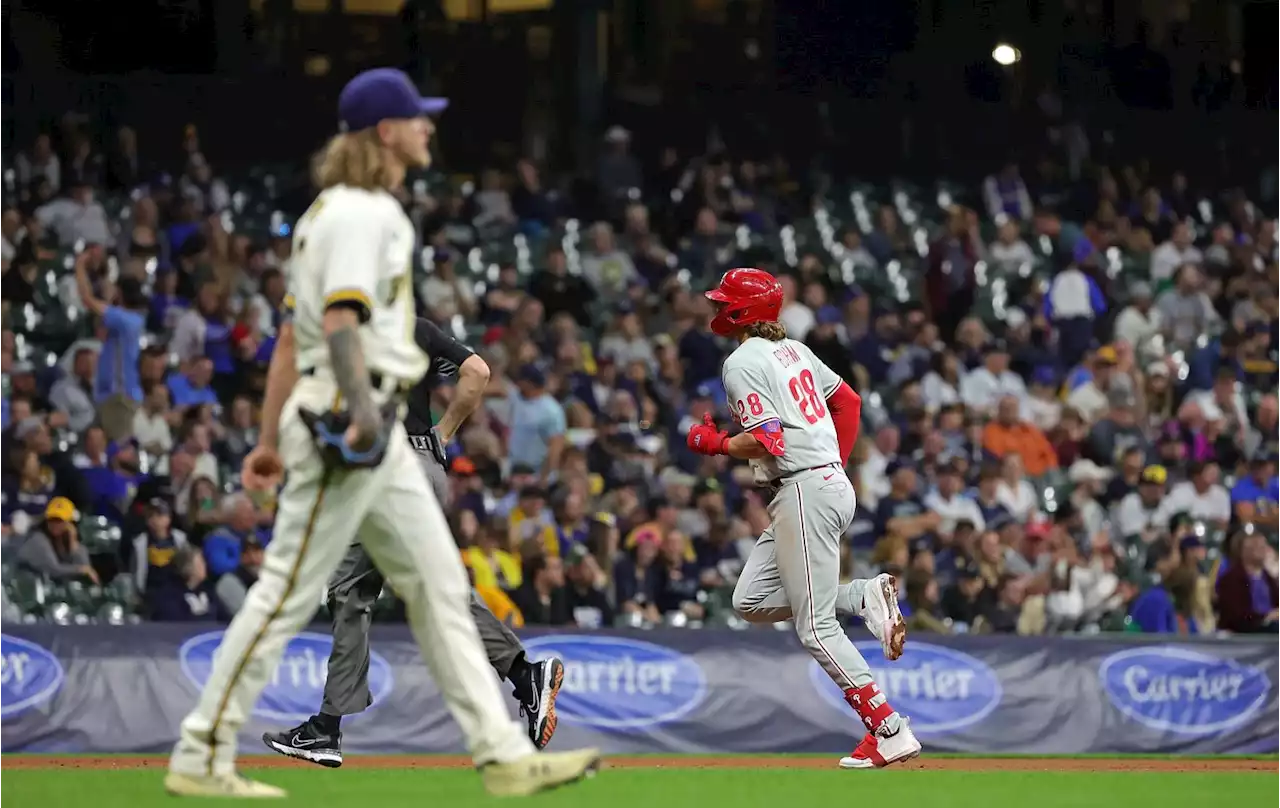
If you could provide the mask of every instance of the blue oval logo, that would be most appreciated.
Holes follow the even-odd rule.
[[[1232,729],[1249,721],[1265,704],[1271,688],[1269,677],[1259,669],[1197,651],[1169,646],[1131,648],[1108,656],[1099,666],[1099,677],[1112,704],[1126,716],[1156,730],[1192,735],[1217,733]]]
[[[255,716],[279,722],[301,722],[313,715],[320,708],[327,674],[327,661],[332,648],[332,637],[322,634],[303,631],[288,642],[280,662],[252,711]],[[181,646],[179,654],[181,668],[189,680],[202,688],[208,680],[214,654],[223,639],[224,631],[215,631],[192,637]],[[370,650],[369,686],[375,707],[391,691],[394,681],[391,667],[382,655]]]
[[[912,641],[901,658],[892,663],[886,662],[879,641],[862,641],[854,645],[871,666],[874,679],[895,709],[911,719],[911,729],[918,734],[946,734],[980,722],[996,709],[1002,699],[1002,686],[994,670],[979,659],[950,648]],[[823,697],[846,713],[852,710],[845,701],[843,693],[816,661],[811,661],[809,671],[811,679]]]
[[[681,719],[699,706],[706,694],[706,676],[693,658],[656,644],[623,638],[585,635],[550,635],[526,640],[525,645],[531,656],[559,655],[565,665],[565,678],[556,705],[558,716],[567,722],[604,730],[624,730],[650,727]]]
[[[0,717],[10,718],[50,699],[59,690],[64,678],[64,671],[60,662],[52,653],[36,643],[0,633]]]

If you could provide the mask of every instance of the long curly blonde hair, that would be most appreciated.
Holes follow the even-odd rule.
[[[374,127],[356,132],[341,133],[333,137],[314,158],[312,168],[313,182],[321,190],[340,185],[371,190],[387,187],[390,183],[387,156]]]

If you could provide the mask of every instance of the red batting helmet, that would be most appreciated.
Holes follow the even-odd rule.
[[[737,268],[729,271],[723,276],[718,287],[705,293],[706,298],[723,305],[710,324],[711,330],[719,336],[730,336],[742,327],[758,322],[772,322],[777,320],[783,303],[783,292],[780,283],[770,273],[754,268]]]

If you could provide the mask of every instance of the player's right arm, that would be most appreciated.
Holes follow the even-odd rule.
[[[346,435],[348,444],[358,452],[371,448],[382,424],[377,408],[358,330],[370,318],[376,296],[379,257],[383,254],[384,221],[379,206],[371,200],[353,200],[341,210],[330,209],[317,214],[315,243],[303,246],[322,251],[313,259],[319,271],[324,313],[322,322],[328,348],[331,370],[352,421]]]
[[[782,456],[785,448],[781,418],[771,396],[771,392],[763,374],[752,372],[746,368],[734,366],[726,369],[722,375],[729,403],[734,409],[743,432],[729,439],[726,445],[726,453],[738,459],[755,459],[767,456]]]
[[[782,420],[769,395],[768,385],[759,375],[736,367],[724,369],[724,388],[736,419],[742,426],[742,432],[731,437],[717,430],[713,420],[693,427],[689,434],[689,448],[706,455],[726,455],[744,460],[753,460],[767,456],[781,457],[786,448],[786,443],[782,436]]]
[[[743,432],[730,438],[727,444],[725,453],[737,459],[748,460],[763,458],[772,454],[753,433]]]

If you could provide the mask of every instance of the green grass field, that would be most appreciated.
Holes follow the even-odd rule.
[[[778,806],[789,803],[807,806],[857,805],[888,800],[912,808],[1041,808],[1124,805],[1151,808],[1225,806],[1236,808],[1277,804],[1277,780],[1274,759],[1261,771],[1176,770],[1176,763],[1162,771],[1095,770],[1090,759],[1072,759],[1068,771],[1055,770],[1058,762],[1046,760],[1042,771],[985,766],[995,761],[973,760],[975,770],[967,771],[964,760],[946,759],[947,767],[868,771],[815,768],[813,760],[780,757],[758,766],[684,768],[664,757],[662,767],[646,768],[641,759],[624,768],[607,769],[587,782],[529,799],[522,804],[563,808],[710,808],[717,806]],[[290,799],[268,804],[307,806],[479,806],[507,803],[484,795],[477,774],[465,768],[373,768],[354,765],[336,771],[297,767],[255,769],[249,764],[244,773],[289,789]],[[5,757],[1,779],[3,803],[24,808],[144,808],[175,804],[162,790],[161,768],[31,768],[39,762]]]

